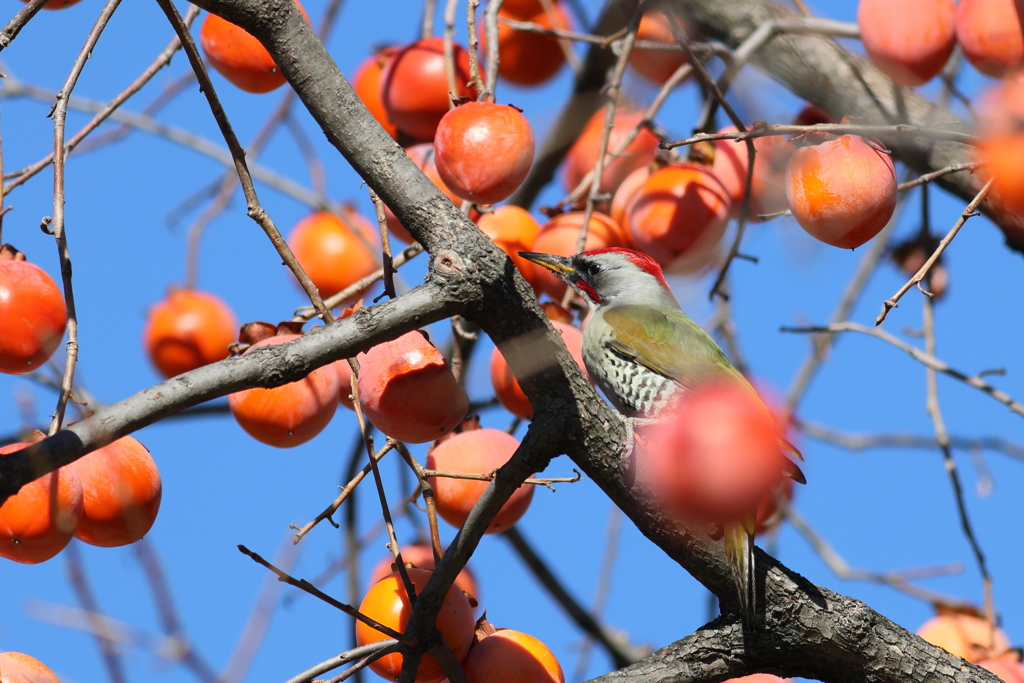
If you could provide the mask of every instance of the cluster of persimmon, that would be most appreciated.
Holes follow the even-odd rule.
[[[0,557],[28,564],[43,562],[55,556],[74,538],[98,547],[121,547],[141,539],[153,525],[160,506],[162,486],[158,469],[148,450],[134,438],[125,436],[25,485],[0,507]],[[27,441],[0,447],[0,457],[6,457],[46,437],[37,430]]]
[[[475,582],[464,569],[447,593],[435,623],[446,644],[462,668],[468,683],[488,683],[495,680],[514,681],[522,683],[564,683],[564,676],[558,661],[545,644],[530,635],[510,629],[496,629],[483,617],[475,621],[474,609],[478,604]],[[371,576],[373,582],[360,604],[359,611],[364,615],[393,630],[404,634],[412,611],[412,605],[400,574],[389,557],[382,560]],[[431,576],[434,565],[433,551],[428,545],[402,547],[405,570],[417,593],[423,590]],[[369,664],[370,669],[385,679],[397,681],[403,665],[403,655],[393,652]],[[418,683],[438,683],[446,677],[441,667],[431,654],[423,654],[414,679]],[[381,641],[389,637],[361,621],[356,622],[356,641],[361,646]]]

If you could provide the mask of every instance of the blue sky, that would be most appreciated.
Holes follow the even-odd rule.
[[[291,536],[288,525],[308,522],[336,495],[355,431],[353,414],[340,409],[331,425],[311,443],[284,452],[253,441],[227,415],[165,422],[137,433],[160,465],[164,484],[163,509],[148,539],[160,557],[189,639],[216,671],[227,663],[267,573],[235,550],[238,543],[271,558]],[[78,377],[101,404],[114,402],[159,381],[140,345],[146,310],[184,277],[185,235],[202,208],[179,212],[181,206],[226,171],[219,163],[160,137],[134,131],[127,139],[68,161],[67,232],[74,267],[81,350]],[[796,507],[852,566],[883,572],[961,562],[961,574],[921,581],[922,587],[981,603],[981,581],[959,524],[948,478],[938,450],[885,449],[851,452],[795,435],[806,456],[807,485],[797,492]],[[782,395],[810,347],[807,337],[780,333],[779,326],[824,323],[865,250],[841,251],[816,242],[787,218],[750,228],[742,251],[758,256],[758,265],[738,260],[732,268],[733,304],[741,347],[756,377]],[[949,250],[950,292],[936,307],[939,357],[969,374],[998,367],[1008,372],[990,381],[1017,399],[1024,395],[1021,307],[1017,295],[1024,287],[1021,255],[1006,251],[999,232],[984,218],[971,219]],[[801,404],[800,418],[847,432],[930,434],[923,366],[879,340],[852,335],[841,338]],[[37,566],[0,562],[0,650],[24,651],[46,662],[65,681],[103,681],[103,664],[91,636],[68,626],[59,606],[76,606],[64,555]],[[707,621],[707,593],[626,522],[622,523],[605,621],[637,643],[660,648]],[[211,224],[203,240],[198,285],[226,299],[241,320],[285,320],[304,302],[261,230],[245,214],[244,199],[237,193],[228,211]],[[1019,522],[1024,511],[1022,463],[994,451],[981,454],[994,486],[980,496],[981,476],[968,452],[956,451],[968,507],[993,577],[995,605],[1014,644],[1024,643],[1024,592],[1019,583]],[[610,504],[587,480],[538,493],[519,526],[584,605],[593,599],[604,553]],[[472,562],[491,623],[531,633],[550,646],[573,679],[582,636],[548,599],[502,537],[487,537]],[[282,680],[347,648],[350,620],[323,603],[286,589],[247,680]],[[75,95],[105,102],[132,81],[167,43],[172,33],[155,2],[126,2],[119,8],[76,86]],[[99,10],[98,0],[85,0],[70,9],[39,14],[0,57],[7,78],[58,90]],[[79,547],[85,568],[104,613],[145,633],[162,634],[158,614],[134,550]],[[348,0],[327,46],[347,76],[379,43],[409,41],[418,33],[419,5],[402,0]],[[792,569],[839,592],[853,595],[913,630],[933,614],[929,605],[884,586],[839,580],[788,524],[773,538],[759,541]],[[1024,422],[988,396],[942,376],[938,389],[949,431],[961,437],[995,436],[1024,443]],[[52,274],[59,272],[53,240],[37,229],[41,216],[52,214],[52,175],[47,170],[8,197],[3,237]],[[34,162],[52,149],[51,102],[19,97],[0,101],[6,172]],[[372,215],[366,189],[299,107],[294,118],[313,141],[324,167],[330,196]],[[802,103],[756,72],[745,72],[736,86],[738,103],[749,120],[787,121]],[[19,400],[28,397],[34,421],[44,421],[56,402],[54,392],[24,378],[0,376],[0,435],[20,427]],[[571,84],[565,68],[554,81],[534,92],[499,84],[498,100],[520,106],[542,138]],[[250,140],[282,96],[242,94],[216,74],[214,80],[241,141]],[[201,93],[192,85],[156,117],[224,147]],[[342,535],[323,524],[301,543],[292,573],[311,580],[342,553]],[[121,651],[129,680],[193,681],[186,669],[141,646],[125,645]],[[280,130],[258,162],[308,188],[310,176],[289,132]],[[875,272],[850,319],[870,325],[880,306],[905,280],[885,263]],[[697,116],[698,91],[690,84],[675,92],[657,122],[676,136],[685,137]],[[701,323],[710,320],[709,277],[672,281],[686,312]],[[264,185],[257,185],[261,200],[284,233],[310,209]],[[920,295],[911,290],[884,327],[912,343],[921,323]],[[189,66],[181,54],[126,109],[138,112]],[[949,230],[965,203],[933,191],[930,213],[935,232]],[[488,398],[487,360],[491,346],[485,338],[470,369],[469,392],[473,399]],[[356,498],[359,529],[370,530],[379,518],[379,502],[367,487]],[[855,17],[855,2],[811,2],[816,14],[850,22]],[[896,234],[914,235],[919,221],[918,195],[911,195]],[[386,552],[384,536],[371,536],[359,563],[365,573]],[[966,66],[959,85],[972,96],[990,82]],[[630,74],[626,90],[640,101],[654,96],[651,87]],[[422,281],[423,256],[400,272],[406,287]],[[609,670],[607,657],[595,651],[585,672],[588,677]],[[503,410],[485,411],[484,424],[504,428],[512,419]],[[393,463],[385,460],[384,478],[396,498],[401,478]],[[345,580],[336,574],[317,585],[344,599]],[[550,467],[549,476],[571,475],[571,462],[560,457]],[[415,528],[404,520],[397,525],[400,541],[415,537]],[[306,9],[316,21],[327,2],[308,0]],[[562,188],[550,187],[538,204],[557,202]],[[87,115],[71,112],[67,130],[76,131]],[[10,16],[22,5],[6,0]],[[584,2],[593,17],[597,2]],[[446,324],[432,330],[443,339]]]

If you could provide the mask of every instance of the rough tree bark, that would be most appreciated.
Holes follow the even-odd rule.
[[[517,376],[545,355],[549,368],[522,381],[536,416],[513,459],[500,471],[450,546],[419,599],[407,632],[422,644],[416,654],[407,658],[401,681],[410,681],[419,653],[438,642],[432,622],[445,593],[476,547],[491,517],[519,484],[557,455],[568,454],[636,524],[637,528],[722,600],[723,616],[637,664],[596,680],[692,681],[711,683],[758,671],[844,683],[858,681],[897,683],[999,681],[994,675],[930,645],[857,601],[812,584],[758,549],[758,627],[754,633],[741,630],[732,583],[721,546],[700,529],[687,529],[668,517],[638,484],[629,425],[597,396],[542,313],[533,294],[507,258],[437,190],[367,112],[291,0],[198,0],[197,5],[244,27],[267,47],[323,133],[431,254],[426,283],[391,301],[367,308],[292,342],[188,372],[114,404],[20,453],[0,459],[0,503],[27,482],[113,440],[192,405],[245,388],[278,386],[302,377],[312,369],[348,356],[419,326],[456,314],[475,322],[499,345]],[[699,3],[681,1],[706,31],[734,43],[751,25],[754,10],[775,15],[783,11],[762,0]],[[510,341],[529,334],[548,342],[530,345],[530,360]],[[785,40],[792,62],[805,47]],[[921,149],[920,164],[940,158]]]

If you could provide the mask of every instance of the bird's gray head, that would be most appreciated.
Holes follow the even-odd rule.
[[[678,307],[658,263],[647,254],[624,248],[606,248],[580,253],[570,257],[532,252],[519,252],[519,255],[551,271],[567,283],[593,308],[613,305],[636,304]]]

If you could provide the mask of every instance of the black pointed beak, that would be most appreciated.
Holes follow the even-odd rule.
[[[551,271],[557,276],[566,280],[576,272],[571,264],[571,259],[567,257],[557,255],[534,252],[525,252],[521,251],[517,253],[522,257]]]

